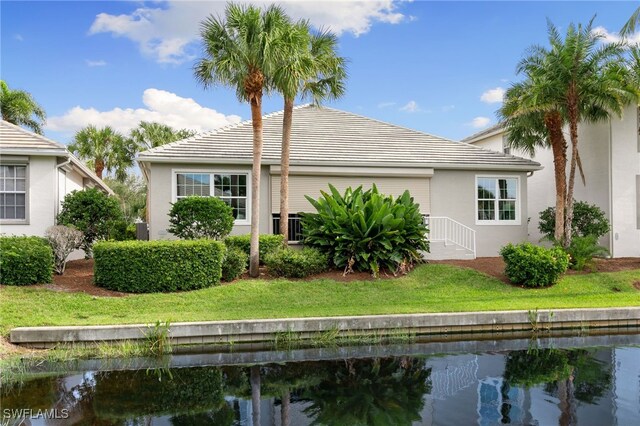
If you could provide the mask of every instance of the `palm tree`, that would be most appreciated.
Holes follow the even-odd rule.
[[[621,36],[625,37],[634,33],[636,29],[636,25],[640,25],[640,7],[636,9],[622,28],[620,32]]]
[[[242,6],[231,3],[225,9],[225,20],[219,17],[210,16],[201,23],[201,36],[204,47],[204,57],[197,62],[194,68],[195,78],[206,88],[216,84],[233,87],[239,100],[250,104],[253,130],[252,200],[251,221],[250,276],[257,277],[259,273],[259,217],[261,158],[262,152],[262,102],[263,92],[270,87],[276,64],[282,63],[281,56],[285,53],[281,40],[282,31],[290,26],[290,20],[279,6],[271,6],[263,11],[253,6]]]
[[[0,107],[2,119],[13,124],[26,127],[39,134],[43,134],[42,127],[46,119],[46,115],[42,107],[35,101],[30,93],[20,90],[11,90],[4,80],[0,80]]]
[[[284,246],[288,246],[288,188],[291,135],[294,101],[297,96],[310,97],[317,106],[324,100],[336,99],[342,96],[345,91],[344,82],[347,76],[345,58],[338,56],[336,52],[337,46],[337,37],[329,31],[325,31],[312,35],[308,21],[299,21],[285,33],[286,40],[285,45],[289,50],[285,58],[285,62],[278,67],[274,77],[274,85],[284,98],[283,128],[282,137],[281,160],[280,207],[280,232],[284,237]]]
[[[123,181],[127,175],[127,169],[133,165],[133,159],[135,152],[122,135],[109,126],[98,128],[90,124],[76,133],[74,137],[74,141],[68,146],[69,150],[74,153],[80,158],[93,164],[94,171],[99,178],[103,178],[103,171],[114,172],[117,179]]]
[[[141,121],[137,128],[133,129],[130,134],[130,137],[138,150],[144,150],[153,148],[172,142],[190,137],[197,133],[193,130],[185,129],[176,130],[169,126],[161,123]]]

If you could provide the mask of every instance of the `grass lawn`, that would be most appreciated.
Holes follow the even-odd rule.
[[[182,293],[132,295],[125,297],[96,297],[81,293],[66,293],[26,287],[3,287],[0,291],[0,333],[6,336],[11,328],[19,326],[110,324],[196,321],[320,316],[476,311],[497,310],[640,306],[640,293],[632,284],[640,281],[640,270],[565,276],[557,285],[544,289],[523,289],[510,286],[498,280],[475,271],[448,265],[428,264],[419,267],[406,277],[392,280],[337,282],[330,280],[300,281],[276,280],[242,280],[229,285]]]

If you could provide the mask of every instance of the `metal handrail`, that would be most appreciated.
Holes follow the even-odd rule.
[[[449,243],[459,246],[472,252],[474,259],[476,256],[476,231],[473,229],[455,220],[448,217],[443,217],[425,216],[425,222],[429,227],[429,232],[428,239],[431,241],[443,241],[446,247]]]

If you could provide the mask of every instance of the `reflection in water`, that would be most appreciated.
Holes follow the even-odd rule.
[[[361,425],[466,424],[492,425],[503,424],[575,425],[634,424],[640,416],[640,347],[588,349],[537,349],[499,353],[443,355],[424,357],[410,356],[322,361],[310,361],[248,366],[205,366],[151,370],[89,371],[78,374],[35,378],[3,388],[1,398],[2,415],[6,418],[6,410],[58,410],[59,419],[30,418],[22,424],[43,425]]]

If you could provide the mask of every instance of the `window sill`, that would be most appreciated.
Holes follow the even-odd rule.
[[[27,220],[23,219],[15,219],[17,220],[11,219],[0,219],[0,225],[28,225],[31,223]]]
[[[521,221],[480,221],[476,220],[475,224],[479,226],[519,226],[521,225]]]

